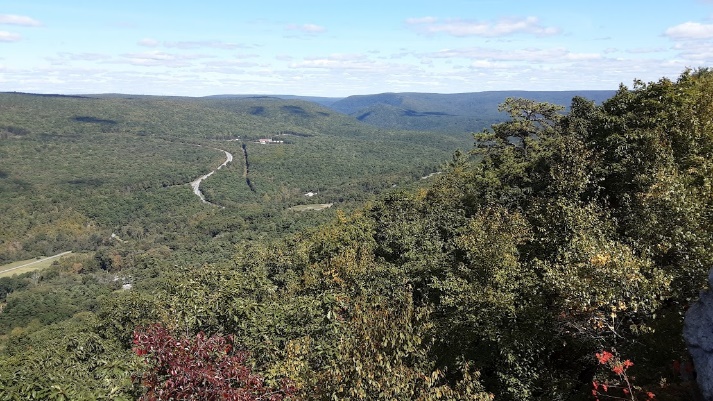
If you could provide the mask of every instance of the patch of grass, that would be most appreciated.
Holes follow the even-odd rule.
[[[313,204],[299,205],[288,208],[291,210],[301,212],[311,210],[318,210],[316,211],[323,210],[329,208],[334,204],[332,203],[329,203],[325,204]]]
[[[0,277],[10,277],[16,274],[20,274],[49,267],[54,261],[71,253],[72,252],[65,252],[48,257],[42,257],[13,262],[12,263],[0,266]]]

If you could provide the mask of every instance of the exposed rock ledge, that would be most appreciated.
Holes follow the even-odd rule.
[[[710,289],[701,292],[700,299],[690,307],[686,314],[685,318],[683,334],[687,346],[695,365],[697,375],[696,379],[699,388],[704,400],[713,401],[713,290],[713,269],[710,270],[708,280]]]

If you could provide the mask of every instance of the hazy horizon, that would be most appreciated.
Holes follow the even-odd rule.
[[[391,92],[369,93],[356,95],[336,96],[283,93],[266,94],[264,93],[222,93],[192,96],[190,95],[161,95],[113,92],[99,93],[70,93],[10,91],[0,91],[0,93],[12,93],[29,95],[44,96],[76,97],[87,96],[129,96],[152,97],[180,97],[193,98],[216,97],[243,97],[247,98],[254,97],[314,98],[335,99],[344,99],[353,96],[371,96],[391,94],[418,94],[441,95],[461,95],[483,93],[509,93],[513,92],[518,93],[555,92],[559,93],[574,92],[616,92],[616,89],[595,89],[551,90],[515,90],[503,90],[485,91],[463,92],[444,93],[436,92]]]
[[[136,93],[107,92],[97,93],[68,93],[46,92],[6,91],[0,91],[0,93],[13,93],[29,95],[48,96],[65,96],[69,97],[76,96],[145,96],[168,97],[193,97],[197,98],[206,97],[283,97],[308,98],[343,99],[352,96],[370,96],[394,94],[396,95],[403,94],[447,95],[465,95],[479,93],[523,92],[521,93],[536,92],[616,92],[617,87],[610,89],[578,89],[556,90],[532,90],[518,89],[465,92],[390,92],[368,93],[353,95],[339,96],[317,95],[305,95],[297,93],[218,93],[206,95],[151,95]]]

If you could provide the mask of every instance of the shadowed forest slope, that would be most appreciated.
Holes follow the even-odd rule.
[[[600,103],[613,95],[615,91],[500,91],[448,94],[422,93],[385,93],[381,94],[352,96],[333,102],[329,107],[352,116],[365,123],[379,127],[455,133],[462,132],[476,132],[484,129],[507,118],[505,114],[498,111],[498,106],[510,97],[526,98],[536,101],[568,106],[573,97],[580,96]]]

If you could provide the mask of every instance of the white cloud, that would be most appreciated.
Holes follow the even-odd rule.
[[[665,35],[675,40],[698,39],[708,39],[713,38],[713,24],[703,24],[695,22],[686,22],[669,28],[665,31]]]
[[[214,61],[206,62],[204,66],[213,67],[229,67],[233,68],[238,67],[243,68],[260,66],[258,63],[241,60],[216,60]]]
[[[495,21],[476,21],[460,19],[450,19],[442,21],[432,17],[416,18],[411,18],[406,20],[407,24],[412,26],[419,32],[430,34],[443,33],[459,37],[471,36],[494,37],[504,36],[523,33],[538,36],[548,36],[555,35],[560,33],[560,29],[555,27],[546,27],[542,25],[537,17],[529,17],[521,18],[506,18]]]
[[[174,68],[191,66],[191,60],[210,57],[209,56],[203,55],[173,54],[158,51],[149,52],[124,54],[122,56],[126,61],[127,63],[138,66],[157,66],[170,67]]]
[[[160,47],[185,49],[208,48],[213,48],[229,50],[240,48],[246,48],[250,46],[216,40],[204,41],[174,41],[176,42],[166,41],[162,42],[151,38],[145,38],[137,42],[138,45],[151,48]]]
[[[0,14],[0,24],[14,25],[34,27],[43,25],[40,22],[32,18],[25,16],[16,15],[8,14]]]
[[[414,18],[410,18],[406,19],[406,23],[411,25],[414,24],[431,24],[436,22],[438,18],[428,16],[426,17]]]
[[[630,84],[635,77],[645,81],[656,80],[663,76],[674,78],[690,63],[668,59],[618,59],[582,60],[565,63],[543,64],[537,63],[523,64],[505,61],[472,59],[464,64],[453,58],[453,65],[437,67],[409,65],[376,61],[367,66],[370,61],[364,54],[340,54],[303,61],[318,64],[320,60],[328,60],[332,65],[315,68],[244,68],[236,58],[232,71],[226,62],[223,69],[213,62],[203,63],[190,60],[182,60],[192,64],[191,68],[179,69],[157,68],[133,68],[129,66],[108,66],[104,63],[102,68],[51,65],[31,68],[5,68],[0,77],[0,90],[46,93],[93,93],[112,92],[196,96],[220,93],[288,93],[308,95],[343,96],[358,94],[407,91],[445,93],[516,89],[533,90],[616,89],[620,83]],[[135,58],[154,58],[156,63],[171,63],[176,55],[138,54]],[[360,63],[364,64],[362,69],[351,68]]]
[[[440,58],[444,59],[457,58],[476,60],[490,60],[520,62],[536,62],[550,64],[554,64],[576,60],[593,60],[602,58],[600,54],[596,53],[580,53],[572,52],[564,48],[555,48],[541,49],[535,48],[517,49],[513,50],[477,47],[468,47],[470,48],[446,49],[437,52],[420,54],[421,57],[432,58]]]
[[[290,68],[305,68],[328,69],[357,70],[371,70],[377,66],[373,61],[361,60],[360,61],[354,60],[341,60],[329,58],[320,58],[316,59],[312,59],[290,64]]]
[[[148,38],[144,38],[137,43],[138,45],[146,47],[156,47],[160,45],[160,42],[154,39]]]
[[[642,48],[637,48],[627,49],[627,53],[632,54],[644,54],[657,53],[664,52],[668,49],[661,47],[646,47]]]
[[[0,42],[15,42],[21,40],[22,38],[20,35],[12,32],[2,31],[0,31]]]
[[[163,45],[170,48],[190,49],[201,48],[213,48],[229,50],[247,47],[244,45],[214,40],[212,41],[190,41],[168,42],[164,42]]]
[[[256,67],[260,67],[260,64],[254,62],[250,62],[242,60],[217,60],[204,63],[203,67],[194,70],[198,72],[209,72],[225,74],[239,74],[246,73],[246,69],[251,69]]]
[[[679,51],[678,57],[683,60],[687,61],[691,64],[700,64],[698,65],[710,64],[713,60],[713,44],[705,43],[690,43],[679,43],[674,46],[675,50]]]
[[[585,61],[598,60],[602,58],[601,54],[595,53],[581,53],[567,52],[563,58],[570,61]]]
[[[331,60],[340,61],[363,61],[367,59],[366,55],[360,54],[339,53],[335,53],[328,56],[327,58]],[[309,57],[305,60],[317,60],[324,59],[323,57]]]
[[[394,59],[402,59],[411,55],[411,53],[407,51],[399,51],[401,52],[393,53],[387,58]]]
[[[507,65],[503,63],[498,62],[494,62],[486,60],[475,60],[471,65],[471,67],[476,68],[490,69],[497,68],[507,68]]]
[[[325,57],[314,57],[306,58],[299,62],[293,62],[288,66],[292,69],[309,69],[335,71],[353,73],[366,73],[371,74],[376,73],[389,75],[413,73],[416,69],[413,65],[380,62],[369,59],[366,55],[360,54],[333,54]]]
[[[88,53],[90,52],[81,53],[61,52],[57,54],[57,57],[47,57],[47,60],[54,64],[66,64],[67,61],[91,61],[93,62],[110,60],[112,57],[106,54],[94,53]]]
[[[298,31],[304,33],[311,34],[315,34],[325,32],[327,28],[314,24],[304,24],[300,25],[296,24],[291,24],[287,26],[288,30]]]

